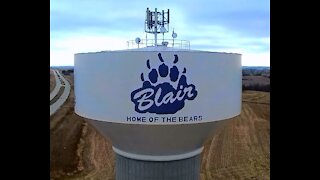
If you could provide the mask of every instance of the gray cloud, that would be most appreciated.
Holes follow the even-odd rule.
[[[76,14],[58,12],[54,11],[50,13],[51,17],[50,18],[50,31],[54,33],[57,32],[74,32],[78,31],[91,30],[96,31],[96,33],[104,32],[107,33],[108,31],[117,30],[128,30],[129,28],[132,30],[136,30],[140,29],[140,30],[144,27],[142,26],[141,25],[141,20],[134,17],[121,17],[116,20],[109,19],[104,17],[94,18],[83,16],[77,16]]]
[[[190,17],[190,22],[193,22],[194,25],[199,24],[213,24],[225,27],[233,31],[238,32],[242,35],[256,37],[266,37],[270,36],[270,18],[268,12],[258,11],[237,11],[235,12],[226,12],[217,14],[211,13],[213,14],[207,13],[197,14]]]
[[[232,1],[228,0],[220,1],[202,0],[185,2],[181,0],[172,1],[166,0],[160,2],[144,1],[137,2],[125,0],[114,2],[97,0],[93,1],[73,1],[75,0],[61,1],[58,0],[51,3],[52,5],[50,15],[50,29],[52,32],[59,31],[74,31],[88,29],[94,29],[104,31],[112,29],[116,29],[120,30],[124,29],[137,30],[143,29],[144,13],[146,7],[154,8],[155,6],[159,8],[164,7],[171,9],[171,16],[174,20],[175,16],[183,17],[184,22],[173,22],[174,24],[185,23],[189,26],[214,25],[222,26],[246,36],[257,37],[265,37],[270,35],[269,31],[270,27],[270,14],[269,1],[243,0]],[[150,7],[150,4],[154,4],[154,7]]]
[[[165,0],[159,1],[149,0],[135,1],[125,0],[117,1],[95,0],[50,0],[50,37],[52,40],[63,39],[75,34],[88,35],[97,35],[113,37],[128,37],[140,32],[137,36],[144,34],[144,25],[145,11],[148,6],[152,10],[157,7],[160,10],[170,9],[171,20],[170,27],[170,33],[166,34],[165,38],[171,38],[172,27],[178,34],[178,39],[186,39],[191,41],[191,48],[216,50],[227,49],[244,49],[248,52],[266,52],[270,51],[270,43],[262,38],[270,38],[270,0],[222,0],[218,1],[206,0],[189,1],[181,0]]]

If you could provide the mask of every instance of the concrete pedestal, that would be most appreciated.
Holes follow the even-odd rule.
[[[123,156],[116,154],[116,180],[200,180],[200,172],[201,154],[195,156],[187,159],[178,160],[174,161],[144,161],[127,158]]]

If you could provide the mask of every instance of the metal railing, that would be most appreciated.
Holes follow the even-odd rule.
[[[158,39],[157,42],[158,40],[157,46],[164,46],[177,48],[182,49],[190,49],[190,41],[186,40],[168,39]],[[153,39],[141,39],[140,43],[138,44],[134,41],[136,40],[131,40],[127,41],[127,47],[128,49],[137,48],[150,47],[154,47],[155,45],[155,40]]]

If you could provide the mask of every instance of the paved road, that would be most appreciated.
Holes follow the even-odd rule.
[[[61,82],[59,76],[58,76],[56,71],[58,70],[53,70],[54,76],[55,76],[55,80],[56,84],[54,89],[53,90],[50,94],[50,101],[56,96],[59,91],[61,87]]]
[[[54,104],[50,105],[50,116],[56,112],[63,104],[67,99],[70,93],[70,85],[68,81],[61,75],[59,71],[56,70],[55,72],[56,80],[56,86],[54,90],[53,89],[53,93],[57,86],[59,87],[59,88],[54,96],[51,99],[51,96],[52,92],[50,95],[50,100],[55,97],[59,91],[62,86],[64,86],[65,87],[63,92],[62,94]]]

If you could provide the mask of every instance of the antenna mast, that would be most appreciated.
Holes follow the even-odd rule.
[[[157,34],[160,33],[164,33],[162,34],[169,32],[169,8],[166,13],[163,9],[162,12],[158,12],[156,7],[155,10],[156,11],[150,11],[149,8],[147,8],[146,13],[145,28],[145,32],[148,33],[154,34],[155,38],[155,44],[153,45],[157,46]]]

